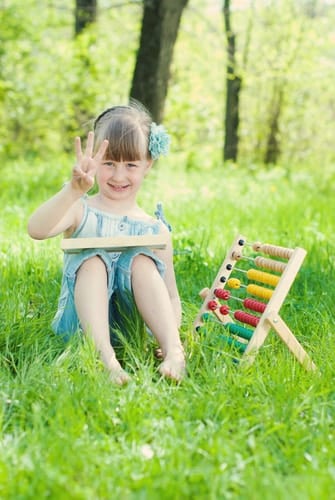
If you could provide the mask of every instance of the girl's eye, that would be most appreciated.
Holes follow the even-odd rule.
[[[133,163],[129,163],[126,165],[130,168],[136,168],[137,166],[137,165]]]
[[[103,164],[106,166],[111,167],[114,165],[113,162],[109,161],[105,161]]]

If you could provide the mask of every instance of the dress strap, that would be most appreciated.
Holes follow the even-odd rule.
[[[163,210],[163,206],[161,202],[159,202],[156,207],[155,214],[156,218],[164,223],[170,232],[172,232],[172,228],[170,224],[166,221]]]

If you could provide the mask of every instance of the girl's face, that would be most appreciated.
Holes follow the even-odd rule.
[[[148,160],[126,161],[116,161],[107,159],[102,161],[101,165],[97,168],[96,178],[100,193],[112,200],[135,200],[137,194],[142,184],[144,178],[149,171],[152,165],[152,161]]]

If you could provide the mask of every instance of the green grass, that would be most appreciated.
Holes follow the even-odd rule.
[[[187,347],[188,376],[180,386],[159,378],[150,343],[138,341],[126,347],[123,361],[133,377],[132,383],[122,389],[111,385],[90,344],[76,337],[66,346],[51,333],[50,323],[56,308],[61,276],[61,255],[58,238],[43,242],[32,242],[24,232],[28,215],[44,198],[54,192],[66,178],[71,160],[44,166],[20,163],[3,166],[1,182],[2,217],[1,221],[0,382],[1,405],[0,466],[0,497],[8,499],[218,499],[328,499],[333,497],[335,476],[334,410],[335,402],[333,356],[335,239],[332,231],[335,203],[333,193],[334,167],[324,167],[322,175],[313,168],[240,169],[232,167],[178,171],[171,161],[180,162],[171,156],[148,179],[142,197],[142,205],[153,212],[155,200],[164,200],[167,219],[173,224],[176,250],[176,270],[184,311],[182,335]],[[319,368],[318,374],[306,373],[272,331],[251,368],[242,369],[235,365],[215,336],[193,336],[192,323],[200,305],[198,293],[203,286],[210,286],[227,251],[238,232],[250,239],[291,247],[304,246],[308,254],[281,311],[282,316]]]

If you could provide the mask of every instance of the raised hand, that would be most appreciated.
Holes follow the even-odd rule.
[[[72,175],[71,184],[74,189],[84,193],[90,190],[94,184],[95,173],[99,165],[103,159],[108,146],[108,140],[103,141],[95,155],[93,157],[94,136],[94,132],[90,131],[88,134],[86,145],[84,153],[82,149],[80,136],[75,138],[75,143],[76,163],[72,171]]]

